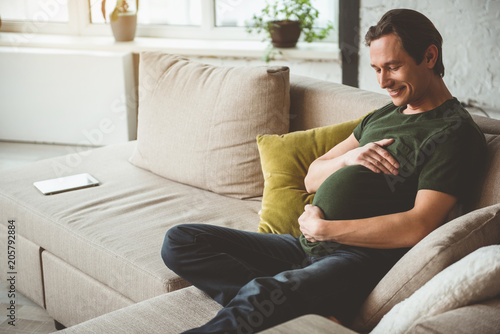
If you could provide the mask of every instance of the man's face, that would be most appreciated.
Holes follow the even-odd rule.
[[[375,70],[377,74],[377,79],[382,89],[386,89],[391,97],[393,102],[396,106],[413,105],[417,105],[424,102],[426,95],[426,91],[429,85],[430,76],[433,72],[426,67],[424,61],[418,66],[414,59],[403,49],[399,38],[394,34],[389,34],[371,42],[370,47],[370,53],[371,65]]]

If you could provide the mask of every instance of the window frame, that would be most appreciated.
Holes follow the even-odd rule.
[[[76,1],[68,0],[68,22],[49,22],[30,20],[12,20],[2,19],[2,32],[16,32],[21,33],[27,38],[34,34],[50,34],[73,35],[77,35],[79,30],[79,23],[78,18],[74,15],[78,15],[78,8],[77,8],[79,0]]]
[[[188,39],[211,40],[238,40],[245,39],[251,41],[258,41],[263,39],[264,35],[248,34],[243,27],[217,27],[215,13],[215,0],[202,0],[202,17],[201,26],[137,25],[136,37],[142,37]],[[68,0],[68,14],[69,22],[65,23],[24,21],[12,21],[10,20],[2,21],[2,31],[9,32],[17,32],[29,36],[33,34],[47,34],[81,36],[112,36],[109,24],[92,24],[90,18],[90,0]],[[317,42],[338,43],[338,20],[334,20],[334,30],[325,40]]]

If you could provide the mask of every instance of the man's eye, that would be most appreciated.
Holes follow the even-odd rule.
[[[401,67],[399,66],[395,67],[392,67],[388,68],[392,71],[395,71],[399,69]]]

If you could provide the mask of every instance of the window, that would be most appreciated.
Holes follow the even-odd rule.
[[[159,0],[148,0],[141,2],[141,7],[138,13],[138,20],[139,24],[158,24],[173,25],[196,26],[200,26],[202,14],[201,11],[201,0],[181,0],[183,1],[175,0],[171,1]]]
[[[138,15],[138,25],[164,25],[201,26],[201,0],[166,1],[164,0],[141,0]],[[91,14],[91,23],[104,23],[104,19],[101,8],[101,0],[90,0]],[[106,1],[106,11],[109,21],[109,14],[113,11],[114,5],[114,1]],[[136,2],[133,0],[129,0],[128,3],[134,11]]]
[[[22,32],[25,39],[32,35],[41,33],[50,34],[77,34],[77,20],[71,17],[72,8],[77,0],[0,0],[0,16],[2,20],[2,31]]]
[[[237,0],[215,0],[215,5],[216,27],[245,27],[245,23],[250,20],[255,13],[259,13],[262,8],[266,5],[266,0],[255,0],[251,1]],[[323,28],[327,26],[328,21],[336,22],[335,18],[337,1],[327,0],[313,0],[312,2],[314,6],[320,13],[318,20],[316,22],[319,28]]]
[[[140,0],[136,37],[157,37],[187,39],[214,40],[261,40],[262,36],[251,35],[247,33],[244,27],[246,22],[266,4],[264,0]],[[102,0],[0,0],[0,16],[3,22],[2,31],[9,31],[33,34],[39,33],[94,36],[111,36],[110,27],[105,22],[101,10]],[[312,0],[320,12],[318,27],[325,27],[327,21],[333,21],[335,27],[337,22],[338,0]],[[106,0],[106,11],[108,16],[113,10],[115,4],[114,0]],[[327,40],[335,43],[338,30],[336,27]],[[135,0],[127,0],[130,6],[135,7]]]
[[[238,0],[215,0],[215,7],[216,27],[244,27],[247,20],[250,20],[253,14],[258,12],[265,6],[266,0],[260,0],[246,1]]]
[[[68,11],[68,0],[49,1],[37,0],[2,0],[0,3],[0,14],[3,20],[10,21],[33,21],[42,23],[45,22],[69,22]]]

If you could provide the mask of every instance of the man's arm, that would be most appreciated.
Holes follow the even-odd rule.
[[[383,173],[397,175],[399,166],[397,162],[383,147],[393,143],[394,139],[384,139],[374,143],[370,143],[362,147],[358,147],[359,143],[352,133],[348,138],[337,145],[325,154],[314,161],[310,166],[304,181],[307,192],[312,193],[316,192],[320,185],[332,174],[341,168],[350,165],[362,165],[376,173]]]
[[[443,223],[446,217],[457,201],[456,197],[448,194],[436,191],[423,189],[418,191],[414,206],[410,211],[362,219],[329,221],[325,220],[321,209],[312,205],[307,205],[304,212],[299,219],[300,229],[308,241],[333,241],[349,245],[373,248],[391,248],[412,247],[427,235]]]

